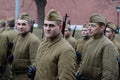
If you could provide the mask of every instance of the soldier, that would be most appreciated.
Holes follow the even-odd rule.
[[[118,60],[117,62],[118,57],[117,56],[118,52],[116,47],[115,46],[108,38],[104,36],[104,32],[106,23],[106,19],[105,18],[102,14],[96,13],[92,15],[91,15],[89,19],[90,19],[89,27],[88,28],[92,37],[92,39],[91,39],[86,43],[84,48],[83,51],[84,55],[83,55],[80,67],[80,80],[87,80],[85,79],[90,80],[118,80],[119,75]]]
[[[11,52],[14,38],[17,36],[17,33],[14,29],[15,23],[15,19],[12,17],[11,17],[7,19],[7,30],[6,30],[0,34],[4,36],[6,40],[5,39],[6,43],[5,41],[6,44],[5,44],[7,47],[7,49],[5,49],[7,52],[6,58],[7,57],[11,56]],[[9,61],[6,61],[6,70],[5,74],[7,77],[5,78],[9,77],[8,78],[12,78],[11,64]],[[9,80],[10,79],[8,79],[8,80]]]
[[[71,31],[71,27],[70,29],[69,24],[66,24],[65,29],[65,31],[64,36],[67,41],[71,44],[74,49],[75,49],[76,44],[76,40],[73,36],[72,38]]]
[[[52,10],[51,9],[49,13],[48,11],[48,14],[45,19],[44,24],[44,30],[45,38],[41,43],[38,49],[37,53],[36,64],[35,62],[36,68],[36,72],[35,79],[33,80],[75,80],[74,74],[75,72],[75,62],[76,58],[75,56],[75,52],[71,45],[64,39],[62,34],[61,33],[61,17],[59,12],[53,9]]]
[[[17,32],[14,30],[15,24],[15,19],[12,17],[11,17],[7,19],[7,30],[2,33],[2,35],[5,35],[7,37],[8,41],[8,42],[12,42],[15,37],[17,36]]]
[[[88,27],[89,25],[88,24],[84,24],[82,29],[81,32],[83,38],[82,39],[78,39],[77,41],[76,48],[77,62],[76,70],[78,70],[80,63],[83,51],[84,46],[85,44],[90,38]]]
[[[40,42],[39,38],[30,32],[31,28],[31,21],[30,17],[26,16],[19,16],[17,20],[16,21],[16,28],[18,32],[18,34],[16,38],[14,39],[13,43],[14,43],[13,47],[12,52],[14,56],[14,59],[12,65],[14,73],[13,74],[13,80],[29,80],[29,77],[27,75],[27,71],[29,66],[33,63],[34,63],[34,59],[35,59],[38,47],[40,43]]]
[[[6,58],[7,54],[7,45],[6,44],[7,40],[4,36],[0,34],[0,80],[8,80],[6,79],[7,75],[6,77],[5,74],[6,62],[7,58],[6,60],[7,56]]]
[[[115,39],[115,32],[116,28],[115,24],[111,23],[113,22],[108,22],[106,27],[105,34],[107,38],[108,36],[108,40],[109,38],[117,47],[120,55],[120,45],[118,41],[116,40]]]
[[[89,25],[88,24],[84,24],[82,29],[81,32],[83,38],[82,39],[78,39],[77,42],[76,48],[76,52],[78,52],[82,54],[83,49],[85,44],[90,38],[88,27]]]
[[[31,28],[32,26],[31,31],[31,33],[35,34],[41,41],[42,34],[41,36],[41,33],[42,32],[37,25],[37,27],[34,27],[34,25],[35,21],[33,19],[32,21]],[[29,14],[27,13],[21,13],[20,16],[28,16],[29,18]]]

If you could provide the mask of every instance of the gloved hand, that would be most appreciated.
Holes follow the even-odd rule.
[[[76,52],[77,60],[77,64],[79,64],[81,60],[81,56],[82,57],[80,52]]]
[[[9,42],[8,44],[8,48],[11,49],[12,49],[13,45],[13,42]]]
[[[14,58],[13,54],[9,54],[7,58],[7,62],[11,64],[12,64],[12,63],[14,59]]]
[[[33,65],[31,65],[28,67],[27,74],[30,79],[34,79],[34,78],[36,71],[36,67]]]
[[[80,80],[81,78],[79,71],[78,70],[75,74],[75,76],[76,80]]]

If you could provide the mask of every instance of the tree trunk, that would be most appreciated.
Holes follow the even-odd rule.
[[[43,27],[45,14],[45,7],[47,3],[47,1],[45,0],[35,0],[36,5],[37,9],[38,21],[38,27],[42,29],[42,38],[43,36],[44,31],[43,33]]]

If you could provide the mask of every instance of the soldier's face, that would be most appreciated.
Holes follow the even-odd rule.
[[[105,36],[109,38],[109,39],[113,38],[114,35],[114,31],[113,33],[111,28],[106,28],[105,32]]]
[[[89,32],[88,28],[82,28],[82,29],[81,33],[83,37],[88,36],[89,36]]]
[[[30,25],[29,27],[28,21],[19,19],[16,21],[16,28],[18,32],[22,34],[23,33],[25,33],[29,31],[30,29]]]
[[[64,35],[65,37],[69,37],[71,34],[71,32],[67,29],[69,28],[65,28],[65,32]]]
[[[102,33],[103,33],[105,27],[104,26],[100,26],[96,23],[89,23],[89,25],[88,29],[91,36],[96,36]]]
[[[56,23],[56,21],[51,21],[45,20],[44,23],[44,31],[45,37],[49,38],[53,38],[57,36],[61,31],[61,26],[58,26]]]

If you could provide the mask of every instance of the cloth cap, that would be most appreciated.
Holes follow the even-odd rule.
[[[27,13],[22,13],[18,16],[25,16],[29,17],[29,14]]]
[[[83,28],[88,28],[89,26],[89,24],[87,23],[83,25]]]
[[[57,10],[51,9],[48,13],[46,17],[45,18],[46,20],[53,21],[61,21],[62,19],[60,14]]]
[[[99,22],[104,23],[106,26],[106,22],[107,22],[105,17],[101,14],[97,13],[95,13],[91,15],[89,19],[91,21],[88,21],[94,23]]]
[[[110,29],[116,30],[116,28],[115,24],[111,23],[113,22],[108,22],[107,25],[107,27],[112,28]]]
[[[6,24],[5,20],[0,20],[0,24],[4,27]]]
[[[10,23],[13,23],[14,25],[15,19],[14,17],[11,17],[6,20]]]
[[[27,16],[19,16],[18,19],[25,20],[29,22],[30,24],[31,22],[31,18]]]

